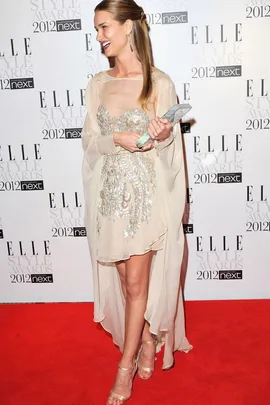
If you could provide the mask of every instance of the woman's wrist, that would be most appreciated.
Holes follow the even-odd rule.
[[[119,140],[120,136],[120,133],[116,132],[114,132],[113,135],[113,140],[116,146],[120,146]]]
[[[159,143],[161,142],[161,143],[166,141],[171,136],[173,132],[173,126],[168,133],[166,137],[160,140],[157,140],[158,144]]]

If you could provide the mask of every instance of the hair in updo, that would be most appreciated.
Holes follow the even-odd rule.
[[[153,59],[151,43],[149,35],[149,31],[150,29],[146,19],[146,16],[142,7],[138,6],[134,0],[103,0],[95,7],[95,11],[107,11],[113,13],[113,18],[121,24],[124,24],[128,19],[132,20],[133,24],[132,32],[133,42],[137,54],[142,66],[143,76],[143,87],[139,97],[139,101],[143,108],[147,108],[147,104],[153,90],[153,86],[151,73],[153,64]],[[111,67],[114,67],[114,57],[110,62]]]

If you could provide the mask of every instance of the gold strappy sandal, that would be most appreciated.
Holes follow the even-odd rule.
[[[156,359],[156,357],[154,355],[153,360],[153,367],[146,367],[141,365],[140,367],[139,362],[139,361],[141,353],[143,348],[143,344],[154,344],[156,347],[157,343],[157,341],[156,339],[152,339],[147,341],[142,341],[141,347],[138,354],[138,361],[137,359],[138,365],[138,376],[142,379],[147,380],[153,375],[154,369],[154,362]],[[147,373],[150,374],[146,377],[142,374],[141,373],[142,371]]]
[[[109,396],[107,400],[107,405],[110,398],[112,400],[116,399],[122,401],[121,404],[121,405],[125,403],[131,396],[131,394],[127,397],[120,394],[118,394],[112,390],[111,389]],[[133,376],[132,377],[132,381],[136,373],[137,369],[137,360],[135,360],[133,366],[129,368],[124,368],[118,365],[118,369],[122,370],[120,371],[128,372],[132,370],[134,368]]]

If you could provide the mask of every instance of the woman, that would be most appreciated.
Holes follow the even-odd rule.
[[[177,350],[188,351],[192,348],[185,336],[182,296],[180,285],[180,269],[184,244],[181,220],[184,208],[185,195],[184,169],[180,129],[178,124],[173,129],[167,120],[160,118],[176,101],[174,84],[166,74],[153,67],[148,25],[143,10],[132,0],[103,0],[95,9],[94,22],[98,40],[113,66],[107,71],[96,74],[89,83],[86,92],[87,115],[82,135],[84,152],[83,173],[85,200],[85,218],[94,277],[94,321],[99,322],[112,334],[113,340],[120,348],[122,355],[112,390],[107,401],[107,405],[121,405],[131,396],[133,378],[137,370],[139,378],[148,379],[153,375],[155,355],[165,344],[163,370],[173,366],[173,352]],[[148,130],[153,141],[141,148],[137,147],[136,142]]]

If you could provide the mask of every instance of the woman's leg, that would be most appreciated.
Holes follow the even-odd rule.
[[[120,261],[122,262],[117,262],[116,265],[117,271],[118,271],[121,284],[122,291],[125,298],[126,300],[126,268],[125,261]],[[145,320],[142,335],[142,339],[143,341],[147,341],[152,339],[152,336],[149,330],[149,323],[146,321]]]
[[[144,367],[153,368],[153,358],[155,357],[156,349],[154,342],[151,344],[143,344],[143,346],[140,355],[140,365]],[[124,297],[126,298],[126,268],[125,261],[115,263],[118,271],[122,289]],[[144,325],[142,335],[142,341],[145,342],[153,341],[153,337],[149,330],[149,323],[144,320]],[[149,378],[150,371],[140,370],[140,376],[145,379]]]
[[[114,386],[113,391],[124,396],[130,396],[132,385],[132,368],[140,342],[145,322],[144,315],[146,308],[148,293],[150,268],[152,257],[152,252],[147,253],[147,254],[139,256],[133,256],[125,262],[125,270],[121,263],[117,265],[120,277],[121,280],[125,271],[125,283],[124,288],[126,291],[126,303],[125,326],[125,339],[122,357],[120,362],[120,366],[126,368],[131,368],[131,373],[118,370]],[[109,398],[107,403],[110,405],[119,405],[123,402],[119,401],[121,400]]]
[[[121,363],[124,367],[127,366],[133,362],[139,346],[145,322],[144,315],[146,308],[148,294],[150,269],[152,257],[152,252],[150,252],[141,256],[133,256],[128,260],[126,262],[126,308],[125,331],[125,340],[123,354],[121,361]]]
[[[142,335],[142,348],[140,352],[138,364],[139,370],[138,369],[138,374],[141,378],[146,379],[150,378],[153,373],[154,369],[154,365],[156,350],[156,339],[150,332],[149,328],[149,324],[146,320],[145,323]],[[144,369],[142,368],[146,368],[146,370]]]
[[[125,280],[126,276],[126,268],[125,261],[120,261],[122,262],[117,262],[116,265],[117,271],[118,271],[121,284],[122,291],[125,298],[126,300],[126,284]]]

